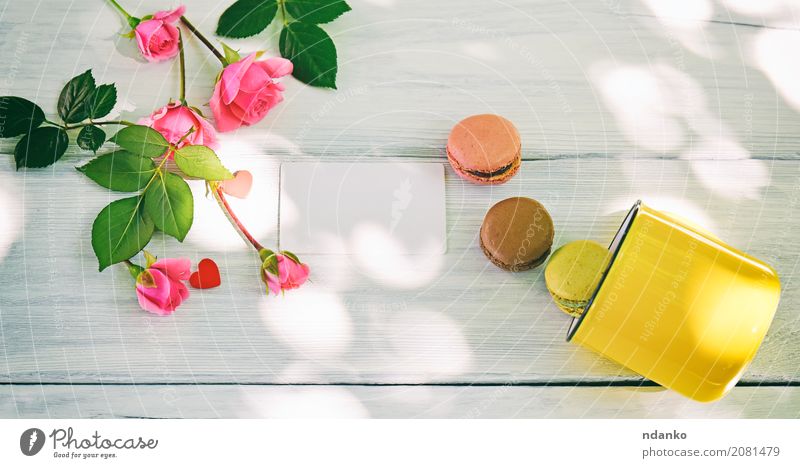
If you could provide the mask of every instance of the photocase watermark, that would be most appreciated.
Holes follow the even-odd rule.
[[[107,437],[96,430],[88,435],[77,435],[73,427],[55,428],[47,436],[41,428],[29,428],[20,435],[20,450],[26,456],[34,456],[41,452],[49,438],[53,450],[52,457],[62,459],[80,459],[84,460],[95,458],[102,459],[117,458],[117,451],[128,450],[148,450],[156,449],[160,443],[158,439],[140,436],[128,437]]]
[[[545,213],[538,210],[534,214],[534,220],[527,226],[525,237],[521,242],[519,247],[513,265],[520,265],[524,263],[531,245],[531,239],[533,239],[540,235],[541,233],[546,232],[546,223],[541,222],[545,219]]]
[[[20,449],[25,456],[33,456],[39,453],[44,445],[45,441],[45,434],[41,429],[35,428],[31,428],[24,431],[20,437]]]

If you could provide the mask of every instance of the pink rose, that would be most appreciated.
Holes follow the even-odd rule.
[[[157,315],[170,315],[189,295],[188,289],[183,282],[189,278],[191,265],[189,259],[173,259],[165,258],[157,261],[138,275],[136,282],[136,292],[139,304],[144,310]]]
[[[152,18],[140,22],[134,29],[134,34],[140,51],[145,59],[151,62],[156,62],[166,60],[176,56],[179,52],[179,44],[180,32],[174,24],[178,21],[185,11],[185,7],[182,5],[171,11],[159,11],[153,14]]]
[[[276,254],[263,249],[260,253],[263,259],[262,270],[262,279],[267,286],[269,291],[278,294],[284,290],[289,290],[298,288],[304,284],[308,278],[310,270],[306,264],[301,263],[295,255],[284,251],[283,254]]]
[[[171,102],[165,106],[154,111],[149,117],[140,119],[137,123],[151,127],[159,132],[171,143],[179,148],[188,145],[203,145],[215,149],[219,148],[216,132],[210,123],[192,109],[177,102]],[[192,128],[194,131],[181,140]]]
[[[278,57],[273,57],[263,61],[255,61],[256,55],[254,52],[243,59],[224,68],[218,81],[215,86],[210,104],[216,123],[217,129],[222,132],[234,130],[243,125],[251,125],[263,119],[270,110],[283,100],[284,85],[273,80],[291,73],[293,69],[291,61]]]

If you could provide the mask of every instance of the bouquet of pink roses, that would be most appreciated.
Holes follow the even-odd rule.
[[[58,161],[65,154],[71,135],[81,149],[96,153],[107,141],[114,144],[110,151],[99,155],[77,169],[100,186],[132,195],[110,202],[96,217],[91,229],[92,246],[101,271],[114,264],[124,263],[134,278],[137,299],[143,310],[160,315],[170,315],[190,294],[185,282],[202,289],[220,285],[219,270],[214,262],[205,258],[193,273],[189,259],[156,258],[145,249],[156,229],[182,242],[193,225],[194,197],[184,177],[202,179],[233,227],[258,254],[261,262],[260,274],[268,292],[278,293],[304,285],[310,270],[293,252],[268,250],[253,237],[228,204],[226,196],[246,197],[252,177],[247,171],[229,172],[215,152],[219,145],[216,134],[259,123],[283,98],[284,85],[278,79],[290,74],[314,86],[335,87],[336,56],[332,41],[318,25],[332,20],[350,9],[342,0],[269,0],[265,1],[239,0],[223,13],[216,33],[230,37],[245,37],[262,31],[280,9],[284,24],[279,46],[284,57],[262,57],[258,51],[243,56],[223,43],[221,52],[186,19],[184,6],[139,17],[131,16],[114,0],[108,0],[127,20],[131,29],[127,36],[134,40],[143,58],[151,63],[177,58],[180,69],[179,97],[135,122],[123,120],[104,120],[116,105],[117,91],[114,84],[97,84],[90,69],[68,81],[59,95],[56,119],[48,119],[40,106],[19,96],[0,96],[0,138],[21,137],[13,151],[17,169],[46,167]],[[185,100],[185,65],[182,30],[179,24],[199,39],[223,64],[208,102],[213,116],[213,123]],[[119,128],[109,139],[105,131],[109,126]]]

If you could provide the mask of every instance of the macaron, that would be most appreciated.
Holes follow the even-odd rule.
[[[511,122],[503,117],[491,114],[482,114],[468,117],[457,124],[450,133],[447,144],[447,153],[448,159],[455,172],[464,179],[479,184],[500,184],[509,180],[519,169],[521,162],[521,142],[519,132]]]
[[[604,271],[610,259],[610,251],[602,245],[596,242],[588,240],[578,240],[564,245],[555,251],[551,257],[545,269],[545,279],[547,288],[559,308],[566,313],[574,317],[579,317],[587,306],[601,279]]]
[[[487,258],[495,265],[507,271],[521,271],[533,268],[543,263],[549,255],[554,236],[554,226],[551,216],[541,203],[533,199],[522,197],[512,197],[499,202],[490,208],[485,217],[480,230],[480,246]]]

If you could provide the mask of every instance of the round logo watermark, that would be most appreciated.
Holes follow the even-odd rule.
[[[45,434],[41,429],[35,428],[31,428],[24,431],[20,437],[20,448],[23,454],[27,456],[32,456],[37,454],[43,448],[45,441]]]

